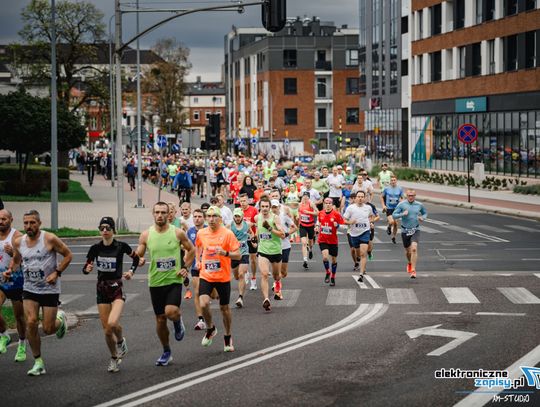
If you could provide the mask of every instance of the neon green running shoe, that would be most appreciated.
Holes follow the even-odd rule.
[[[64,311],[60,310],[58,310],[57,314],[57,318],[60,322],[60,326],[58,328],[56,332],[56,335],[58,339],[62,339],[65,335],[67,330],[67,321],[66,316]]]
[[[0,354],[3,354],[7,352],[7,347],[10,343],[11,342],[11,338],[9,335],[5,335],[3,334],[1,335],[0,336]]]
[[[14,360],[16,361],[14,362],[24,362],[26,359],[26,343],[23,342],[18,344],[16,355]]]
[[[32,376],[37,376],[45,374],[46,372],[43,360],[40,358],[35,360],[34,367],[33,365],[32,369],[27,372],[27,375]]]

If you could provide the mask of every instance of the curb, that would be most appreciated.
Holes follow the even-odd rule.
[[[77,326],[79,322],[79,318],[74,314],[66,312],[67,325],[67,329],[68,331],[73,329]],[[12,344],[18,342],[19,338],[19,337],[18,333],[16,329],[8,329],[6,334],[10,335]],[[43,332],[40,332],[40,335],[43,336]],[[49,336],[53,336],[54,334],[53,335],[49,335]]]

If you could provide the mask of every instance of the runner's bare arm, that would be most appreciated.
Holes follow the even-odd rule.
[[[146,251],[147,245],[148,236],[148,232],[147,230],[142,232],[139,238],[138,246],[135,252],[139,257],[139,266],[141,266],[145,264],[145,260],[144,255]]]
[[[275,229],[272,230],[272,234],[273,233],[277,235],[282,239],[285,238],[285,231],[284,233],[281,223],[281,219],[280,221],[279,217],[275,217],[274,220],[275,225]]]
[[[4,277],[7,281],[11,277],[12,271],[19,268],[21,264],[22,258],[19,251],[20,243],[22,239],[22,235],[13,239],[12,242],[13,254],[9,264],[6,270],[3,274]]]
[[[58,253],[64,257],[56,269],[60,274],[67,269],[72,260],[73,256],[71,251],[63,241],[55,235],[47,233],[47,237],[51,240],[49,241],[54,251]]]

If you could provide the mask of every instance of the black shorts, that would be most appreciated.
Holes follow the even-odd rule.
[[[411,246],[412,242],[416,242],[418,244],[420,236],[420,230],[416,230],[412,235],[408,235],[407,233],[402,232],[401,234],[404,248],[407,248]]]
[[[96,288],[96,292],[97,304],[110,304],[116,300],[121,300],[125,301],[126,298],[123,292],[123,284],[121,279],[115,279],[111,280],[106,280],[98,281]]]
[[[287,249],[281,249],[281,262],[286,264],[289,263],[289,257],[291,254],[291,249],[290,247]]]
[[[174,305],[172,306],[180,307],[182,296],[182,284],[173,284],[169,285],[156,287],[150,287],[150,293],[152,304],[154,311],[155,315],[161,315],[165,314],[165,307],[168,305]]]
[[[248,240],[248,250],[249,254],[256,254],[257,252],[257,247],[254,247],[252,242],[250,241],[252,240]]]
[[[337,244],[319,243],[319,246],[322,253],[323,250],[327,250],[329,251],[329,255],[333,257],[337,257],[338,255],[338,246]]]
[[[43,307],[52,307],[56,308],[59,304],[59,294],[38,294],[26,291],[23,291],[22,296],[24,300],[28,300],[36,302]]]
[[[214,288],[215,288],[217,292],[219,297],[219,302],[221,306],[230,304],[230,299],[231,287],[230,282],[209,282],[202,278],[200,278],[199,292],[199,296],[206,295],[210,296]]]
[[[6,290],[0,287],[0,291],[6,296],[6,298],[12,301],[22,301],[23,297],[22,296],[23,292],[23,288],[16,289]]]
[[[259,257],[263,257],[269,260],[271,264],[272,263],[280,263],[282,260],[282,254],[270,254],[260,253],[260,252],[258,253]]]
[[[337,197],[332,197],[333,204],[336,208],[340,208],[341,202],[341,198]]]
[[[237,267],[241,264],[249,264],[249,255],[242,255],[241,259],[239,260],[232,260],[231,263],[231,269],[233,269]]]
[[[374,229],[370,229],[370,239],[368,240],[372,241],[374,240],[375,234],[375,229],[373,228]]]
[[[306,226],[300,225],[299,229],[299,233],[300,237],[308,237],[308,239],[313,240],[315,236],[315,227],[313,226]]]
[[[386,214],[387,216],[391,216],[393,213],[395,209],[394,207],[393,209],[387,208],[386,210]]]
[[[191,270],[191,276],[194,277],[199,277],[200,272],[198,268],[192,267]]]

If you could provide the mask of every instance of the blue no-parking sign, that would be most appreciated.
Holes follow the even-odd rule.
[[[179,152],[180,150],[180,144],[176,143],[174,143],[171,147],[172,151],[175,152]]]
[[[256,140],[258,139],[254,137],[253,138],[252,137],[250,141],[252,144],[256,144],[258,141]]]
[[[470,144],[476,141],[478,137],[478,131],[476,127],[472,124],[467,123],[462,125],[458,128],[458,139],[465,144]]]

